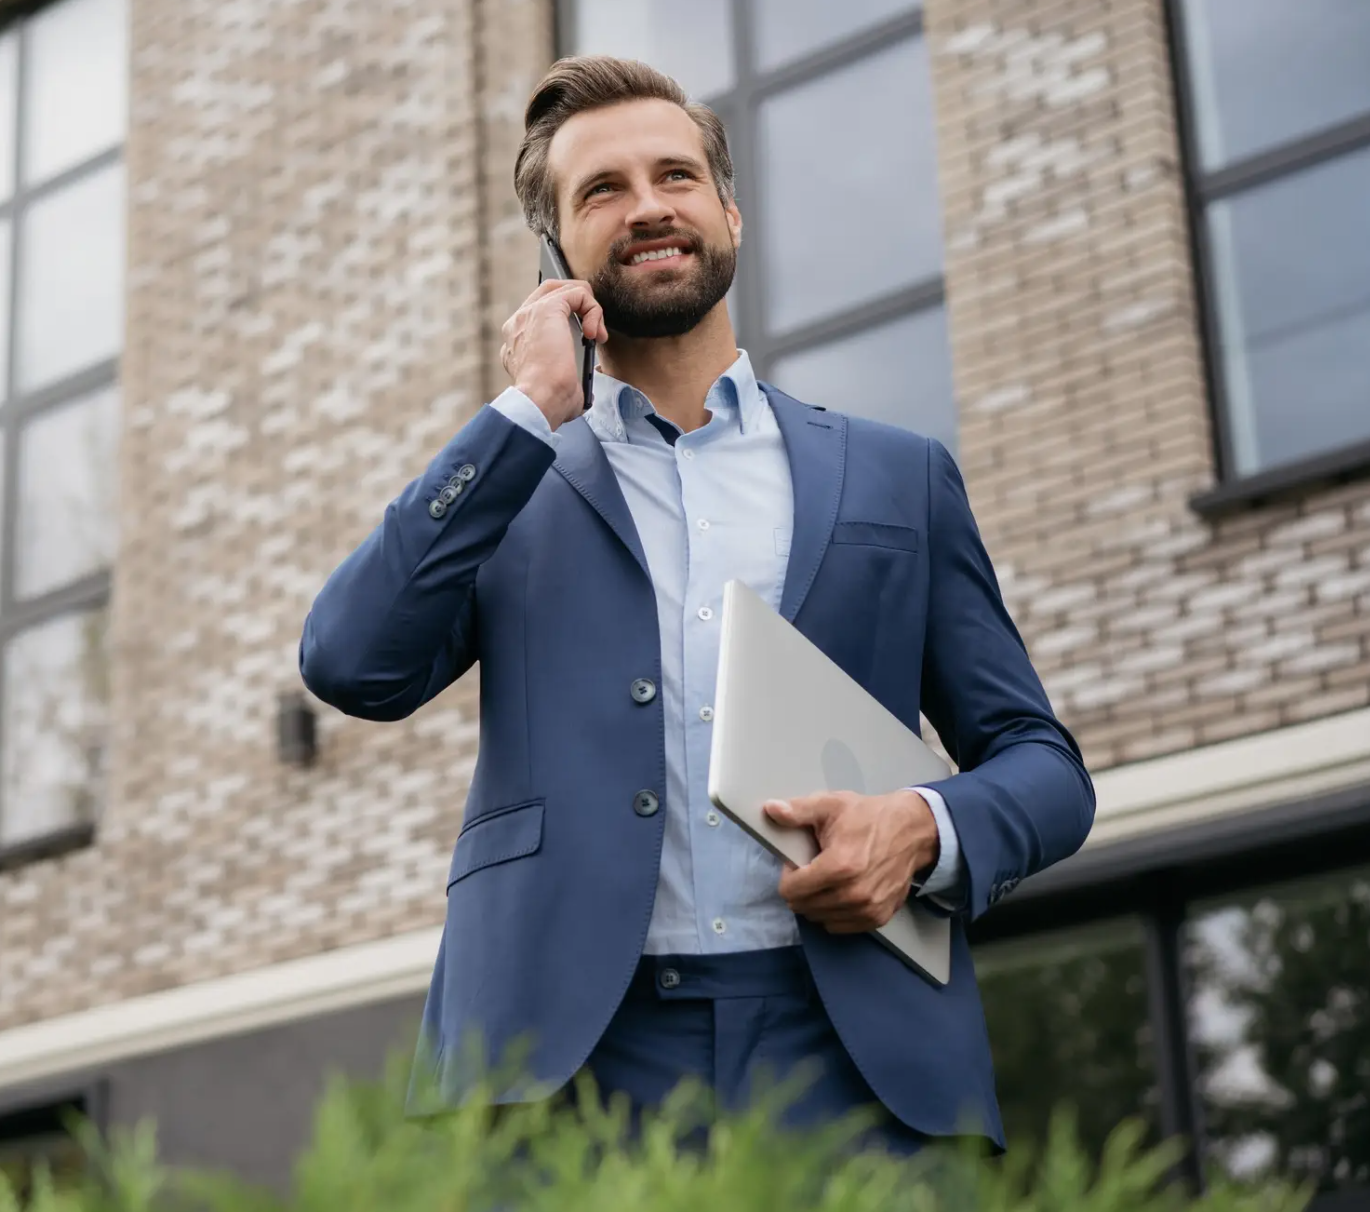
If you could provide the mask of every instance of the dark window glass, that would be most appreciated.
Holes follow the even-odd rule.
[[[778,387],[806,402],[908,428],[939,440],[955,452],[957,431],[945,310],[934,306],[857,333],[778,358],[770,375]]]
[[[841,4],[828,0],[755,0],[756,42],[758,65],[763,71],[775,68],[917,7],[916,0],[842,0]]]
[[[1201,163],[1205,169],[1215,169],[1370,111],[1370,4],[1360,0],[1184,0],[1182,6]]]
[[[995,1063],[998,1092],[1010,1149],[1042,1143],[1054,1108],[1066,1104],[1076,1108],[1082,1142],[1096,1155],[1113,1128],[1125,1118],[1142,1118],[1150,1127],[1150,1139],[1158,1139],[1158,1097],[1145,975],[1143,934],[1138,922],[1128,920],[977,948],[975,958]]]
[[[1196,907],[1185,935],[1191,990],[1190,1015],[1209,1161],[1230,1175],[1253,1181],[1272,1174],[1316,1181],[1322,1190],[1370,1188],[1370,871],[1277,887],[1239,900]]]
[[[731,0],[692,0],[687,5],[668,0],[576,0],[573,44],[579,53],[598,53],[642,60],[677,80],[693,97],[702,98],[731,89],[735,82]]]
[[[1221,356],[1235,469],[1244,474],[1370,438],[1370,153],[1368,149],[1246,191],[1208,207],[1214,294],[1221,323]]]
[[[942,262],[940,206],[936,188],[935,142],[926,43],[913,38],[763,102],[758,118],[762,212],[758,217],[765,260],[765,307],[768,330],[783,331],[941,274]]]

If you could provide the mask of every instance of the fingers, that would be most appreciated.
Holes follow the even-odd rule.
[[[827,850],[819,853],[810,863],[782,873],[779,888],[782,896],[793,906],[827,893],[840,893],[851,886],[861,875],[861,869],[838,850]]]
[[[603,318],[603,312],[588,283],[578,279],[546,279],[526,298],[521,309],[530,309],[540,304],[557,308],[567,315],[574,313],[580,318],[582,330],[586,337],[601,343],[608,339],[608,330]]]

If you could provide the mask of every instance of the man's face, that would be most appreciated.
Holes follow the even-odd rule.
[[[677,336],[694,328],[726,295],[734,276],[742,220],[734,204],[723,205],[709,171],[698,126],[682,108],[666,101],[642,99],[575,115],[558,130],[549,149],[549,168],[557,190],[561,246],[572,272],[589,282],[611,331],[632,338]]]

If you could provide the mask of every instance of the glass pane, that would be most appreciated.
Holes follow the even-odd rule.
[[[8,391],[10,323],[10,282],[12,245],[10,220],[0,220],[0,400],[4,399]]]
[[[904,427],[941,441],[953,452],[957,449],[957,413],[954,399],[945,312],[939,306],[803,351],[776,359],[771,377],[778,387],[802,401]]]
[[[1370,1187],[1370,1114],[1365,1097],[1370,1085],[1370,870],[1274,888],[1238,901],[1199,907],[1187,931],[1186,950],[1191,985],[1190,1018],[1210,1161],[1233,1176],[1255,1180],[1270,1174],[1315,1180],[1323,1190]]]
[[[1356,0],[1186,0],[1183,5],[1201,162],[1205,168],[1216,168],[1370,110],[1370,4]]]
[[[1362,151],[1211,205],[1208,214],[1221,333],[1221,354],[1238,471],[1247,473],[1370,438],[1370,205],[1370,151]]]
[[[829,44],[862,31],[882,21],[918,7],[918,0],[842,0],[841,4],[829,0],[757,0],[755,11],[757,58],[760,69],[769,70]]]
[[[578,0],[575,6],[575,53],[598,53],[642,60],[675,79],[697,100],[731,88],[735,80],[730,0],[693,0],[687,5],[667,0]]]
[[[1148,1125],[1151,1140],[1158,1139],[1159,1094],[1155,1077],[1153,1042],[1148,1020],[1143,937],[1139,923],[1127,921],[975,948],[975,966],[983,996],[1009,1150],[1041,1143],[1054,1108],[1067,1103],[1077,1110],[1082,1143],[1096,1156],[1111,1130],[1124,1119],[1141,1117]]]
[[[124,175],[122,165],[116,164],[38,201],[26,213],[21,230],[21,263],[18,326],[17,372],[20,389],[28,390],[118,353],[122,343],[124,264]]]
[[[8,198],[13,191],[14,175],[18,35],[13,29],[0,38],[0,199]]]
[[[117,454],[119,431],[119,397],[113,385],[95,395],[39,413],[19,431],[16,596],[32,598],[111,565],[116,548]]]
[[[93,818],[102,794],[108,702],[106,633],[107,611],[63,616],[18,634],[5,650],[3,708],[0,712],[0,843],[13,843]]]
[[[785,330],[939,274],[942,266],[941,223],[936,177],[934,131],[926,46],[921,39],[909,40],[763,102],[759,111],[761,213],[758,217],[763,251],[767,323],[771,331]],[[877,222],[862,222],[860,216],[878,216]]]
[[[32,185],[120,143],[126,132],[128,99],[128,0],[61,0],[34,17],[27,27],[29,58],[23,117],[25,128],[25,180]]]

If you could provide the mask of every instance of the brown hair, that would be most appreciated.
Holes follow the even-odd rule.
[[[528,225],[535,233],[559,234],[556,191],[548,170],[548,151],[555,133],[570,118],[579,113],[632,100],[657,99],[671,102],[683,108],[699,127],[710,172],[721,200],[726,203],[734,200],[734,171],[723,124],[715,113],[705,105],[691,101],[676,81],[642,62],[599,55],[567,57],[556,61],[534,90],[524,114],[525,134],[515,161],[514,185]]]

